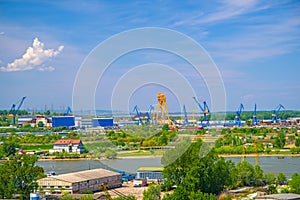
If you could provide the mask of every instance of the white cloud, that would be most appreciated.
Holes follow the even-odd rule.
[[[220,3],[213,11],[205,13],[203,12],[188,19],[178,21],[174,23],[174,26],[186,25],[190,25],[195,26],[193,25],[208,24],[223,21],[237,17],[245,14],[263,9],[265,9],[269,6],[265,6],[261,7],[256,5],[260,2],[257,0],[248,0],[244,1],[238,0],[222,0],[224,1],[220,1]]]
[[[52,58],[57,56],[63,50],[64,46],[59,46],[57,50],[53,49],[44,49],[44,43],[40,42],[38,38],[35,38],[33,42],[32,46],[28,47],[25,54],[21,57],[23,58],[15,59],[12,63],[8,63],[6,67],[1,67],[0,70],[4,72],[10,72],[23,71],[36,69],[40,71],[52,71],[56,68],[52,67],[50,67],[40,66],[42,65],[46,62]]]
[[[1,33],[0,31],[0,35],[4,35],[6,33],[2,31]]]
[[[47,67],[40,67],[36,69],[39,71],[49,71],[50,72],[55,70],[55,68],[51,66]]]

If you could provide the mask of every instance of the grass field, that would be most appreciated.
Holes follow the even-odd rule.
[[[129,157],[134,156],[132,157],[139,156],[162,156],[164,154],[165,150],[136,150],[134,151],[124,151],[118,152],[117,157]]]
[[[46,144],[42,145],[21,145],[21,149],[27,151],[32,151],[45,150],[52,149],[53,147],[53,145],[51,144]]]

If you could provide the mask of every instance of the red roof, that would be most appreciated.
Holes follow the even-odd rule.
[[[17,153],[20,155],[25,155],[27,153],[25,151],[21,150]]]
[[[52,144],[80,144],[81,142],[81,140],[66,140],[62,139],[64,140],[59,140],[56,142]]]

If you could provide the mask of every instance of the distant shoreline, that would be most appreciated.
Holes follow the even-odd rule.
[[[38,161],[71,161],[90,160],[100,160],[98,161],[105,160],[114,160],[114,159],[100,158],[102,159],[96,158],[39,158]],[[131,159],[150,158],[160,158],[163,156],[161,155],[134,155],[132,156],[119,156],[115,158],[116,159]],[[300,154],[258,154],[258,157],[300,157]],[[219,154],[220,157],[229,158],[239,158],[243,156],[244,155],[238,154]],[[246,153],[245,158],[250,157],[254,157],[257,155],[255,154],[247,154]]]

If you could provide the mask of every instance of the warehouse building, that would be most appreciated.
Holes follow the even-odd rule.
[[[147,182],[153,182],[158,183],[162,182],[162,176],[163,168],[161,167],[141,167],[137,170],[136,174],[136,178],[139,179],[147,179]]]
[[[75,117],[73,116],[53,116],[52,119],[52,127],[74,127],[75,125]]]
[[[113,118],[93,118],[92,121],[92,127],[97,127],[112,128],[114,126],[114,122]]]
[[[43,178],[38,180],[38,184],[41,189],[45,192],[55,192],[60,193],[63,191],[67,191],[73,194],[83,193],[85,191],[90,190],[94,192],[101,191],[101,185],[106,184],[108,188],[116,188],[122,186],[122,175],[118,173],[111,171],[103,169],[92,169],[94,170],[89,170],[71,173]]]

